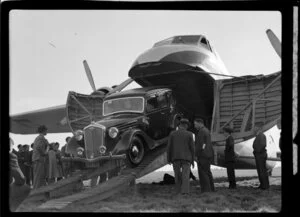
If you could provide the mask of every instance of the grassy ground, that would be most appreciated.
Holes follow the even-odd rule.
[[[161,181],[164,173],[172,174],[172,171],[166,172],[162,171],[153,173],[138,180],[136,185],[130,187],[124,191],[117,194],[105,200],[89,204],[84,204],[74,207],[71,206],[63,211],[70,212],[279,212],[281,208],[281,168],[275,168],[273,175],[270,179],[270,190],[264,191],[252,188],[259,185],[256,170],[240,170],[236,171],[238,189],[229,191],[226,174],[226,170],[213,170],[214,179],[216,188],[216,192],[210,193],[200,193],[199,181],[191,181],[191,192],[189,196],[175,195],[174,185],[155,185],[150,183]],[[192,172],[197,178],[197,171]]]

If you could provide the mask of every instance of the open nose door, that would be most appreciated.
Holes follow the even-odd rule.
[[[68,95],[66,107],[67,116],[67,120],[69,125],[73,132],[80,129],[82,130],[85,126],[89,125],[92,121],[96,121],[101,120],[102,116],[103,117],[102,113],[103,107],[102,109],[104,95],[87,95],[76,93],[72,91],[70,91]]]
[[[237,140],[243,141],[254,136],[254,132],[253,132],[255,124],[260,123],[264,124],[262,130],[265,131],[274,126],[281,117],[281,99],[282,95],[281,86],[281,73],[277,72],[269,75],[247,76],[243,76],[238,78],[219,80],[216,81],[214,89],[214,105],[212,125],[211,124],[212,140],[215,142],[220,141],[224,141],[225,137],[222,133],[222,128],[227,125],[234,129],[233,137]]]

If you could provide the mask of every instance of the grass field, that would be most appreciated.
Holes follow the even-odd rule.
[[[254,187],[259,185],[256,170],[236,170],[237,190],[228,190],[226,170],[222,169],[213,170],[212,172],[214,177],[216,192],[208,193],[200,193],[199,181],[191,181],[191,192],[189,196],[176,195],[174,185],[155,185],[150,183],[162,181],[164,173],[168,173],[173,176],[173,171],[161,171],[155,172],[136,180],[136,185],[130,187],[124,191],[117,194],[105,200],[89,204],[84,204],[74,207],[70,206],[64,212],[279,212],[281,208],[281,168],[274,168],[272,176],[269,178],[271,187],[266,191],[255,189]],[[193,171],[194,174],[198,180],[197,171]]]

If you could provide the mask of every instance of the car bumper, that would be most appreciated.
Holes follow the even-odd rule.
[[[83,158],[79,157],[63,157],[60,159],[64,162],[75,162],[90,163],[97,163],[102,161],[111,160],[117,160],[126,159],[126,154],[121,154],[123,155],[112,155],[102,156],[96,157],[92,159]]]

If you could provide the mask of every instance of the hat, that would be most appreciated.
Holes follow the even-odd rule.
[[[224,131],[228,133],[232,133],[233,131],[233,129],[231,127],[227,126],[223,128],[223,132]]]
[[[195,118],[194,122],[195,120],[196,122],[204,124],[204,123],[203,119],[199,118]]]
[[[189,120],[185,118],[183,118],[180,120],[180,124],[185,124],[189,125]]]

